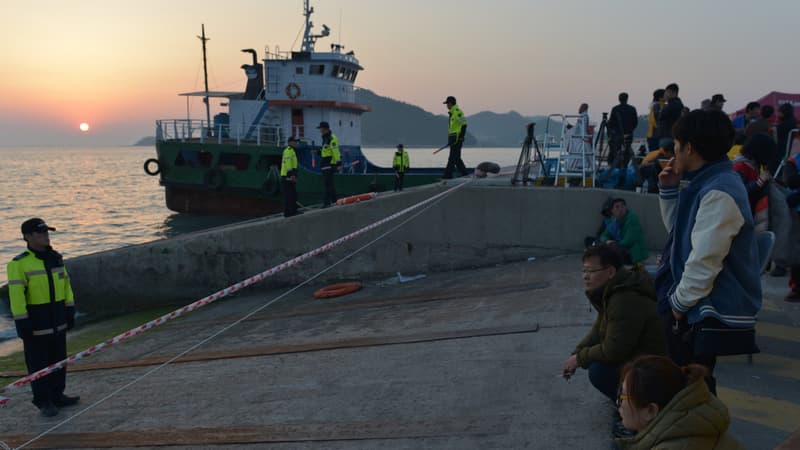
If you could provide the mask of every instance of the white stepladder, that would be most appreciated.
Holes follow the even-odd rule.
[[[558,159],[556,165],[554,185],[558,185],[561,177],[565,177],[564,186],[568,185],[568,177],[580,177],[582,187],[594,186],[596,170],[595,153],[595,146],[588,125],[568,127],[570,120],[581,120],[583,116],[577,115],[552,114],[547,116],[544,143],[553,142],[558,153]],[[551,131],[551,119],[561,118],[561,125],[559,130],[555,133],[556,124],[552,125],[555,130]]]

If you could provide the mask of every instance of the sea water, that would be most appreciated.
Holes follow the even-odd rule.
[[[158,177],[145,175],[143,162],[156,154],[152,147],[122,147],[67,148],[55,147],[0,147],[0,218],[0,286],[6,283],[6,263],[26,248],[18,227],[25,219],[39,216],[58,231],[51,233],[51,245],[67,259],[106,250],[167,238],[184,233],[225,225],[250,218],[231,216],[207,216],[177,213],[166,209],[163,189],[158,183]],[[473,167],[482,161],[492,161],[504,166],[516,164],[521,149],[507,148],[465,148],[462,155],[467,167]],[[444,167],[447,160],[447,148],[434,156],[432,148],[408,148],[411,167]],[[380,166],[391,166],[394,149],[372,148],[363,150],[369,161]],[[0,300],[0,341],[16,335],[4,302]],[[75,299],[79,311],[80,298]]]

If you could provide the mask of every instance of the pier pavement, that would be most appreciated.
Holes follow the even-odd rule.
[[[169,364],[154,370],[166,361],[234,323],[287,290],[262,291],[236,295],[76,364],[68,374],[68,393],[81,395],[80,406],[64,409],[55,418],[43,418],[29,402],[27,389],[14,395],[10,406],[0,412],[0,440],[14,446],[71,418],[32,444],[29,448],[95,448],[122,447],[328,449],[490,449],[612,448],[611,428],[613,405],[589,385],[585,370],[566,383],[560,376],[561,365],[594,319],[580,282],[580,254],[569,254],[476,269],[433,274],[402,284],[397,277],[366,281],[361,292],[323,301],[311,297],[316,285],[298,289]],[[797,382],[800,365],[800,305],[782,302],[784,278],[764,278],[766,301],[758,328],[762,351],[749,366],[746,356],[723,358],[717,369],[720,396],[732,412],[732,433],[750,449],[797,448],[800,425],[800,390]]]

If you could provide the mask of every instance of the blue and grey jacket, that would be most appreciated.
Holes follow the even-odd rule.
[[[660,186],[660,200],[663,220],[667,229],[672,231],[673,239],[670,251],[670,266],[674,282],[668,298],[672,310],[686,314],[690,325],[710,316],[732,327],[753,327],[762,302],[758,252],[755,238],[754,225],[745,188],[740,178],[732,169],[732,163],[726,158],[705,165],[697,171],[686,175],[689,184],[680,191],[677,186]]]

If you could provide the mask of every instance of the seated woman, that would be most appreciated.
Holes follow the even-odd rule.
[[[745,449],[727,432],[730,422],[730,417],[726,406],[708,390],[704,378],[708,372],[703,365],[690,365],[681,369],[669,358],[645,354],[626,365],[621,371],[621,389],[617,404],[625,427],[638,432],[634,437],[616,440],[618,447],[624,449],[674,448],[699,450],[724,449]]]
[[[619,251],[608,245],[602,244],[586,249],[583,258],[583,278],[586,295],[597,312],[597,317],[590,331],[577,345],[571,356],[563,363],[562,376],[566,379],[572,378],[579,366],[588,370],[589,379],[593,386],[612,400],[617,396],[621,367],[636,356],[644,354],[666,354],[664,337],[656,307],[656,294],[652,282],[646,273],[624,269]]]

